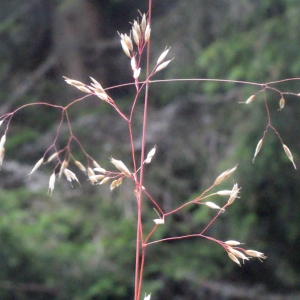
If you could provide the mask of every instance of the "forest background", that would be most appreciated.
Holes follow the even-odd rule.
[[[300,199],[300,177],[287,158],[277,137],[272,131],[268,131],[261,151],[253,164],[252,160],[257,143],[261,138],[268,122],[262,95],[249,105],[239,104],[258,91],[257,87],[242,84],[177,82],[151,85],[147,148],[157,145],[157,154],[146,172],[146,186],[165,209],[177,206],[210,185],[219,173],[239,163],[234,178],[242,188],[241,197],[210,229],[209,234],[223,240],[236,239],[267,254],[268,259],[262,264],[253,260],[240,267],[231,262],[216,244],[200,239],[192,239],[155,245],[147,252],[145,275],[145,292],[152,292],[152,299],[299,299],[300,287]],[[133,299],[135,232],[135,204],[130,187],[123,186],[111,193],[108,186],[91,186],[83,175],[80,179],[81,184],[72,187],[63,180],[58,183],[52,197],[47,196],[48,181],[53,167],[46,167],[27,177],[32,167],[52,142],[60,119],[60,112],[45,106],[33,106],[22,110],[14,117],[8,132],[5,158],[0,176],[0,299],[87,299]],[[42,101],[60,105],[65,105],[83,94],[65,84],[62,75],[88,83],[90,75],[106,87],[133,81],[128,61],[121,49],[117,32],[129,32],[131,22],[139,13],[147,11],[147,1],[133,0],[88,1],[72,0],[0,0],[0,111],[2,115],[26,103]],[[189,1],[164,0],[154,2],[153,12],[151,57],[155,60],[166,46],[171,46],[170,55],[175,61],[156,78],[213,78],[249,81],[263,83],[300,76],[300,70],[300,6],[298,0],[239,0]],[[73,128],[88,152],[105,168],[111,156],[130,158],[128,136],[123,123],[117,119],[114,111],[104,105],[95,97],[73,106],[70,115]],[[300,150],[299,97],[285,96],[286,106],[279,111],[279,94],[268,91],[266,95],[273,124],[291,150],[298,168]],[[215,215],[209,208],[182,210],[156,234],[156,238],[187,234],[203,227]],[[133,86],[110,91],[125,111],[134,94]],[[300,93],[299,81],[289,81],[275,86],[280,90]],[[151,223],[156,216],[150,204],[144,216]],[[66,128],[59,140],[62,146],[69,136]],[[136,119],[136,129],[142,120]]]

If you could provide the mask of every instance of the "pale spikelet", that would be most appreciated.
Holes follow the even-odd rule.
[[[138,39],[141,39],[142,35],[141,33],[141,29],[140,26],[136,20],[134,20],[133,28],[136,34]]]
[[[155,71],[156,72],[158,72],[167,67],[168,65],[174,58],[172,59],[167,61],[162,63],[163,64],[158,65],[158,66]]]
[[[122,48],[125,54],[130,58],[131,58],[130,52],[129,49],[124,41],[121,39],[121,42]]]
[[[4,121],[4,119],[0,120],[0,127]]]
[[[63,174],[64,170],[68,165],[68,161],[64,160],[61,165],[59,173],[58,178],[61,178],[62,174]]]
[[[99,166],[100,167],[94,168],[94,171],[104,174],[107,172],[105,169]]]
[[[101,174],[99,175],[95,175],[89,176],[89,180],[93,182],[98,182],[98,181],[103,179],[105,176]]]
[[[263,139],[261,139],[258,143],[256,147],[255,153],[253,159],[252,158],[252,163],[254,163],[254,161],[257,155],[261,149],[263,143]]]
[[[30,175],[35,171],[42,165],[44,161],[44,157],[42,157],[35,165],[31,171],[28,175]]]
[[[86,93],[91,93],[90,89],[83,83],[79,81],[67,78],[68,77],[63,76],[64,80],[69,84]]]
[[[232,191],[233,190],[224,190],[216,192],[217,195],[223,196],[227,196],[231,195]]]
[[[145,32],[145,43],[147,43],[150,38],[151,30],[150,26],[151,25],[147,24]]]
[[[240,266],[241,266],[240,262],[236,256],[229,252],[228,251],[228,255],[230,259],[234,261],[234,262]]]
[[[77,175],[68,169],[66,167],[64,170],[64,173],[66,177],[69,182],[72,182],[72,180],[77,181],[79,184],[79,181],[76,176]]]
[[[101,185],[107,183],[111,178],[110,177],[106,177],[98,184]]]
[[[230,247],[226,248],[228,249],[228,251],[238,258],[240,258],[244,261],[245,260],[249,260],[249,258],[247,257],[241,252],[237,250]]]
[[[5,149],[3,146],[1,150],[0,148],[0,167],[2,164],[4,159],[5,153]]]
[[[89,178],[90,176],[94,176],[95,174],[92,168],[90,166],[89,168],[88,166],[87,171]]]
[[[99,164],[94,160],[92,160],[92,163],[95,168],[101,168]]]
[[[288,147],[284,144],[283,143],[283,148],[287,156],[292,163],[295,169],[297,169],[295,164],[293,158],[292,154]]]
[[[0,142],[0,148],[1,150],[4,146],[6,142],[6,134],[5,134],[1,137]]]
[[[136,79],[140,76],[141,68],[137,68],[139,69],[135,69],[133,73],[133,78]]]
[[[146,159],[145,159],[144,163],[149,164],[151,161],[156,152],[156,147],[157,149],[156,144],[149,152],[147,155]]]
[[[95,95],[100,98],[100,99],[105,101],[108,102],[109,100],[109,98],[107,94],[105,93],[100,93],[95,91]]]
[[[221,210],[223,213],[225,210],[214,203],[212,202],[205,202],[205,205],[209,207],[209,208]]]
[[[264,255],[265,254],[254,250],[245,250],[245,253],[250,256],[253,257],[254,257],[258,258],[262,263],[262,259],[266,259],[268,257]]]
[[[147,297],[145,293],[145,295],[144,300],[150,300],[151,294],[151,292]]]
[[[240,190],[240,188],[238,188],[238,184],[234,184],[233,188],[231,192],[230,197],[227,202],[227,205],[231,205],[238,196],[238,194]]]
[[[163,225],[165,223],[164,220],[165,219],[153,219],[154,223],[157,225]]]
[[[142,33],[143,32],[145,32],[147,24],[147,21],[145,13],[144,13],[142,17],[141,26]]]
[[[231,169],[224,172],[217,177],[214,183],[214,186],[218,185],[226,179],[232,175],[237,168],[237,164],[235,167]]]
[[[99,82],[92,77],[90,75],[90,79],[94,82],[90,84],[94,87],[94,90],[101,93],[105,93],[105,92],[103,88]]]
[[[285,101],[284,97],[281,97],[280,101],[279,102],[279,107],[281,107],[277,110],[282,110],[283,109],[285,105]]]
[[[241,245],[241,243],[237,241],[233,240],[229,240],[223,243],[227,244],[225,245],[232,246],[236,246]]]
[[[85,166],[80,162],[78,160],[74,160],[74,163],[79,170],[85,173],[87,172],[87,170]]]
[[[119,186],[119,182],[118,184],[119,179],[114,180],[111,184],[110,187],[110,189],[111,191],[117,187]]]
[[[137,46],[139,46],[139,40],[140,38],[138,33],[135,27],[133,25],[132,30],[133,38]]]
[[[252,95],[244,102],[239,102],[242,103],[249,104],[254,101],[254,100],[256,97],[256,95]]]
[[[136,69],[136,60],[134,56],[131,58],[131,67],[133,71]]]
[[[94,184],[98,181],[94,178],[95,174],[92,168],[90,167],[88,167],[87,170],[88,177],[92,184],[94,185]]]
[[[56,158],[59,154],[59,152],[57,152],[53,153],[47,160],[47,163],[51,162],[52,160]]]
[[[54,172],[53,172],[51,176],[50,175],[49,184],[49,192],[50,196],[51,196],[54,189],[55,185],[56,176]]]
[[[111,157],[110,159],[111,163],[115,165],[116,168],[120,171],[127,177],[131,177],[131,173],[130,172],[123,162],[121,160],[117,160]]]
[[[168,49],[167,47],[164,51],[159,57],[157,61],[157,65],[158,65],[163,62],[163,61],[167,55],[170,49],[170,46]]]
[[[122,35],[121,33],[121,37],[130,51],[133,51],[133,46],[131,38],[126,34]]]

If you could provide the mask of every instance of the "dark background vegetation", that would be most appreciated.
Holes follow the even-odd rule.
[[[238,172],[223,187],[229,190],[236,181],[242,187],[241,196],[211,228],[207,233],[222,240],[234,239],[246,243],[245,247],[266,253],[268,258],[263,264],[253,259],[240,268],[232,262],[218,245],[201,239],[193,239],[155,245],[148,248],[145,273],[145,292],[152,292],[152,299],[300,299],[300,201],[299,174],[288,160],[276,135],[270,129],[255,163],[251,163],[255,148],[267,124],[267,117],[261,95],[249,106],[238,104],[259,90],[251,86],[220,83],[185,83],[152,84],[150,98],[148,150],[155,144],[159,147],[154,161],[146,170],[146,186],[158,202],[167,211],[196,196],[213,182],[217,175],[239,162]],[[90,186],[84,176],[79,176],[82,185],[71,187],[60,180],[51,198],[46,193],[53,166],[45,166],[29,178],[27,174],[52,142],[61,112],[45,106],[35,106],[20,111],[14,117],[7,134],[6,155],[1,174],[0,214],[0,299],[115,300],[133,298],[133,288],[136,209],[130,183],[125,183],[111,194],[108,186]],[[0,0],[0,114],[4,114],[26,103],[40,101],[64,105],[83,94],[63,82],[62,75],[89,83],[89,76],[96,78],[105,87],[132,81],[129,62],[122,51],[116,31],[129,32],[131,20],[147,10],[147,1],[133,0],[88,1],[72,0]],[[154,0],[152,34],[152,57],[154,62],[166,46],[172,46],[170,54],[176,60],[156,78],[216,78],[264,82],[299,76],[300,72],[300,8],[298,0],[186,0]],[[91,97],[69,110],[73,129],[91,155],[104,167],[109,167],[108,159],[111,155],[131,164],[126,128],[114,111],[95,98]],[[286,95],[286,107],[278,112],[280,94],[266,92],[273,123],[292,152],[299,168],[300,138],[299,98]],[[215,214],[209,209],[192,207],[176,214],[156,233],[155,238],[159,238],[199,232]],[[129,109],[135,89],[125,88],[111,91],[116,102],[125,110]],[[144,204],[146,228],[151,228],[155,215],[150,204]],[[276,86],[283,91],[300,92],[298,80]],[[140,139],[140,109],[138,105],[135,136]],[[58,143],[62,148],[69,134],[63,128]],[[84,159],[78,148],[74,147],[73,152],[78,160]]]

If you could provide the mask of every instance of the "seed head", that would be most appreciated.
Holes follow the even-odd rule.
[[[35,171],[42,165],[44,161],[44,157],[42,157],[35,165],[31,171],[28,175],[30,175]]]

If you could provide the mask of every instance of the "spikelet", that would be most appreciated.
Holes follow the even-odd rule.
[[[223,243],[227,244],[225,245],[232,246],[236,246],[241,245],[241,243],[237,241],[233,240],[229,240]]]
[[[52,193],[54,189],[55,185],[56,176],[54,172],[53,172],[51,176],[50,175],[49,184],[49,193],[51,197],[52,195]]]
[[[51,162],[51,161],[59,155],[59,152],[57,152],[53,153],[47,160],[47,163]]]
[[[224,172],[217,177],[214,183],[214,186],[218,185],[233,174],[237,167],[237,164],[235,167]]]
[[[120,171],[127,177],[131,177],[131,173],[130,172],[123,162],[121,160],[117,160],[111,157],[110,159],[111,163],[115,165],[116,168]]]
[[[42,157],[35,165],[31,171],[28,175],[30,175],[35,171],[42,165],[44,161],[44,157]]]
[[[292,154],[288,147],[284,144],[283,143],[283,148],[287,156],[292,163],[295,169],[297,169],[295,164],[293,158]]]
[[[230,259],[234,261],[234,262],[240,266],[241,266],[240,262],[236,256],[229,252],[228,251],[228,255]]]
[[[156,152],[156,147],[157,149],[156,144],[149,152],[147,155],[146,159],[145,159],[144,163],[149,164],[151,161]]]
[[[254,161],[261,148],[263,143],[263,139],[261,139],[258,143],[256,147],[255,153],[253,159],[252,158],[252,163],[254,163]]]
[[[172,58],[172,59],[162,63],[159,65],[157,67],[155,71],[156,72],[158,72],[167,67],[168,65],[174,58]]]
[[[161,64],[167,55],[170,49],[170,46],[168,49],[167,47],[159,57],[157,61],[157,65]]]
[[[281,97],[280,101],[279,102],[279,109],[277,110],[282,110],[283,109],[285,105],[285,101],[284,97]]]
[[[85,166],[80,162],[78,160],[74,160],[74,163],[79,170],[85,173],[87,172],[87,170]]]

